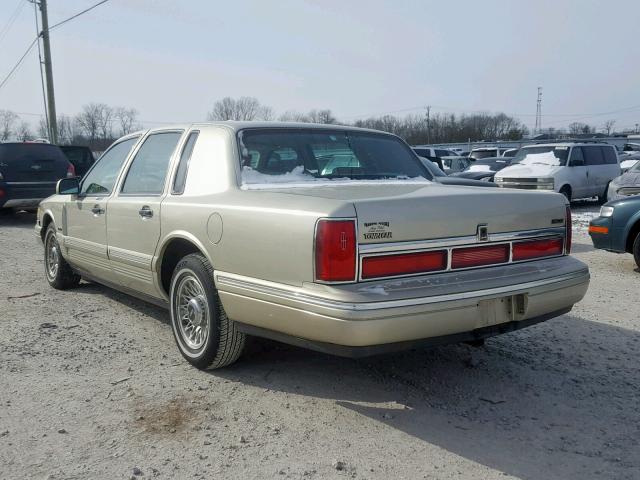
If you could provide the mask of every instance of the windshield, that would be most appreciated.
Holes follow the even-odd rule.
[[[420,157],[423,164],[432,175],[434,177],[445,177],[448,175],[440,169],[434,162],[426,158]]]
[[[520,164],[524,165],[539,164],[554,166],[564,166],[566,163],[569,151],[569,147],[563,146],[538,146],[534,147],[529,147],[521,148],[513,159],[510,165]]]
[[[398,139],[392,136],[372,133],[335,130],[297,129],[247,129],[239,133],[243,184],[288,183],[340,179],[358,180],[417,179],[423,180],[432,178],[410,148]]]

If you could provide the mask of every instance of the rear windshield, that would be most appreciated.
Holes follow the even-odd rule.
[[[569,147],[563,146],[537,146],[535,147],[529,147],[521,148],[512,160],[511,165],[518,164],[528,165],[531,164],[541,164],[555,166],[562,166],[566,165],[569,151]]]
[[[474,172],[475,171],[498,171],[511,163],[507,160],[503,160],[495,158],[490,159],[492,160],[478,160],[469,165],[464,171]]]
[[[67,162],[66,158],[60,149],[56,146],[47,144],[29,143],[22,144],[0,144],[0,163],[7,167],[18,162],[30,162],[36,160],[61,160]]]
[[[338,180],[397,180],[418,179],[423,180],[432,178],[418,158],[406,144],[392,136],[372,133],[335,130],[275,129],[247,129],[239,133],[242,175],[243,184],[291,183]]]
[[[471,158],[476,160],[485,158],[494,157],[498,154],[496,149],[488,149],[486,150],[480,150],[472,151],[469,156]]]

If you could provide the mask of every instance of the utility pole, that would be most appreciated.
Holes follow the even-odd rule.
[[[427,132],[427,144],[431,145],[430,125],[430,111],[431,107],[427,105],[426,110]]]
[[[46,93],[49,127],[50,142],[57,145],[58,139],[57,118],[56,114],[52,68],[47,9],[47,0],[40,0],[39,5],[42,22],[42,33],[41,33],[43,44],[44,63],[46,80]]]
[[[537,104],[536,116],[535,127],[535,133],[541,133],[542,125],[541,113],[542,93],[542,87],[538,87]]]

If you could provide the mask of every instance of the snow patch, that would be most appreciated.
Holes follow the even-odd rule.
[[[489,165],[470,165],[466,171],[471,172],[489,172],[492,170],[491,169]]]
[[[630,160],[625,160],[621,162],[620,161],[620,165],[621,169],[631,169],[634,165],[640,161],[640,160],[636,159],[632,159]]]
[[[244,166],[241,173],[242,177],[241,189],[246,190],[255,190],[277,188],[281,187],[292,188],[325,187],[351,185],[382,185],[391,184],[396,185],[409,184],[414,185],[418,184],[429,185],[433,183],[422,177],[409,178],[409,177],[394,179],[366,180],[354,180],[347,177],[331,179],[325,178],[318,178],[304,172],[304,166],[296,166],[292,171],[276,175],[270,175],[259,172],[247,166]]]
[[[556,166],[560,166],[560,159],[555,156],[553,152],[542,152],[544,153],[528,154],[517,164],[522,165],[537,165]]]

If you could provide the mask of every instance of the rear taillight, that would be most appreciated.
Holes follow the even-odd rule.
[[[457,248],[452,250],[452,256],[451,265],[452,269],[477,267],[494,264],[505,263],[509,260],[509,244],[501,244],[499,245],[491,245],[478,247],[462,248]]]
[[[4,197],[5,193],[3,189],[0,189],[0,197]]]
[[[560,238],[554,238],[555,239],[525,241],[513,244],[512,251],[512,257],[513,261],[519,261],[551,256],[563,255],[563,240]]]
[[[362,260],[362,278],[365,279],[422,273],[437,271],[446,269],[447,263],[447,250],[441,250],[439,251],[421,252],[415,253],[367,257]]]
[[[347,281],[356,281],[356,237],[355,220],[334,220],[324,219],[318,221],[316,229],[315,244],[315,272],[316,280],[328,282]]]
[[[572,235],[572,219],[571,210],[569,205],[566,206],[565,230],[565,238],[564,253],[568,255],[571,253]]]
[[[67,178],[72,178],[76,177],[76,175],[75,168],[73,164],[69,163],[68,166],[67,171],[67,175],[66,173]]]

